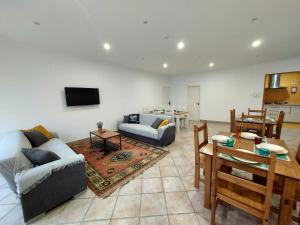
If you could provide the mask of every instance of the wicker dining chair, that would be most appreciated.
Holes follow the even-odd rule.
[[[200,153],[200,149],[207,145],[208,143],[208,136],[207,123],[205,122],[204,121],[203,125],[194,125],[194,140],[195,160],[195,171],[194,186],[195,188],[199,188],[200,178],[200,168],[204,168],[205,156],[205,155]],[[203,140],[200,144],[200,135],[203,135]]]

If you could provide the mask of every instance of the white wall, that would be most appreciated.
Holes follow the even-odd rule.
[[[243,111],[247,111],[248,107],[255,108],[261,108],[263,95],[264,75],[270,73],[294,71],[300,71],[300,58],[294,59],[284,60],[268,63],[258,64],[235,69],[189,75],[183,75],[172,77],[170,78],[171,94],[171,104],[177,106],[186,106],[187,102],[187,89],[188,85],[200,85],[200,118],[204,120],[223,121],[229,121],[229,110],[234,107],[238,113],[242,113]]]
[[[140,111],[145,106],[152,106],[162,104],[162,87],[167,85],[168,78],[136,71],[110,64],[87,61],[82,59],[69,57],[50,53],[34,51],[26,47],[16,47],[20,44],[4,43],[0,44],[0,134],[14,129],[29,128],[40,123],[45,125],[49,130],[57,131],[62,138],[66,141],[87,137],[90,130],[96,129],[96,122],[100,120],[104,122],[104,127],[112,129],[116,129],[116,121],[126,114]],[[91,87],[99,88],[100,92],[101,104],[95,106],[73,107],[66,107],[63,89],[66,86]]]

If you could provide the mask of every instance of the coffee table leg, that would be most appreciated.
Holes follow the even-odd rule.
[[[92,138],[91,137],[91,132],[90,134],[90,147],[93,148]]]
[[[121,135],[119,136],[120,138],[120,151],[121,149]]]
[[[106,139],[103,140],[104,144],[104,153],[106,156],[108,152],[107,151],[107,144]]]

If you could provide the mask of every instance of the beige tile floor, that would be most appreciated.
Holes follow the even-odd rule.
[[[57,224],[82,225],[175,225],[189,224],[190,225],[205,225],[210,223],[210,210],[203,208],[203,184],[198,191],[193,187],[194,169],[193,131],[191,126],[190,128],[177,133],[176,141],[166,149],[171,153],[155,165],[105,199],[97,198],[92,191],[88,190],[80,194],[73,199],[40,217],[31,223],[35,225],[53,225]],[[23,224],[22,212],[17,198],[8,188],[2,177],[0,177],[0,225],[19,225]],[[254,225],[259,223],[256,219],[238,210],[228,206],[220,205],[217,211],[217,224],[227,225],[244,224]],[[284,129],[282,136],[287,142],[291,149],[295,150],[300,140],[300,130],[290,129]],[[209,123],[209,137],[217,133],[222,130],[228,131],[230,125],[221,123]],[[276,224],[276,215],[271,215],[271,224]],[[279,203],[274,197],[274,204]]]

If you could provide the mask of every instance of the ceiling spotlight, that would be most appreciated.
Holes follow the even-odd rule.
[[[163,68],[167,68],[168,66],[167,62],[166,64],[165,62],[163,65]]]
[[[262,40],[256,40],[252,42],[252,47],[256,48],[256,47],[260,46],[262,42],[260,41]]]
[[[35,25],[39,26],[41,24],[39,22],[35,21],[34,24]]]
[[[179,41],[181,42],[178,42],[177,47],[180,51],[181,50],[185,47],[185,43],[183,41]]]
[[[144,24],[148,24],[148,21],[146,20],[143,21]]]
[[[213,61],[212,63],[211,61],[209,64],[209,67],[213,67],[214,65]]]
[[[103,48],[107,51],[109,51],[111,48],[110,44],[106,42],[103,44]]]
[[[259,18],[255,17],[250,20],[253,22],[259,20],[257,19]]]

